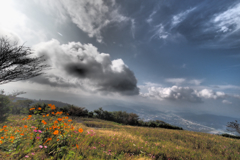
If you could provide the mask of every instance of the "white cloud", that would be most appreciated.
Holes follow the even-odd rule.
[[[218,31],[216,32],[224,32],[222,33],[229,32],[234,32],[239,30],[240,28],[240,10],[240,3],[239,3],[234,6],[223,12],[215,16],[213,20],[212,20],[213,22],[216,26]]]
[[[204,80],[194,79],[189,81],[188,82],[188,83],[196,85],[200,85]]]
[[[216,92],[212,90],[206,89],[204,89],[200,91],[197,93],[198,96],[203,98],[210,99],[214,99],[225,98],[227,95],[223,92]]]
[[[227,100],[223,100],[222,103],[227,104],[231,104],[233,103]]]
[[[135,38],[135,34],[134,36],[135,32],[135,26],[136,28],[135,24],[135,20],[133,19],[131,19],[131,27],[132,37]]]
[[[36,82],[41,84],[45,84],[53,86],[66,87],[79,87],[84,90],[90,92],[94,93],[98,92],[111,93],[119,93],[125,95],[137,95],[139,92],[139,88],[136,86],[137,82],[133,72],[127,67],[121,59],[111,61],[109,54],[103,53],[99,53],[96,47],[91,44],[82,44],[79,42],[72,42],[65,44],[60,45],[59,41],[53,39],[53,40],[46,42],[41,43],[33,47],[37,55],[40,56],[44,55],[47,59],[48,64],[54,68],[47,71],[48,75],[34,78],[29,80],[30,81]]]
[[[221,99],[229,97],[233,97],[238,98],[240,99],[240,95],[236,95],[232,96],[228,94],[223,92],[215,91],[208,89],[204,89],[198,90],[191,87],[183,87],[177,86],[167,87],[163,87],[155,85],[148,85],[152,83],[149,83],[144,86],[139,87],[142,89],[143,87],[144,91],[143,93],[141,89],[141,91],[140,95],[143,97],[161,100],[167,99],[170,100],[180,100],[192,102],[202,102],[204,98],[205,99],[210,99],[214,100]],[[146,89],[147,87],[147,91]]]
[[[196,9],[196,7],[189,9],[185,11],[173,16],[172,21],[172,26],[174,27],[186,18],[188,14]]]
[[[148,93],[140,93],[141,96],[150,98],[162,100],[166,99],[173,100],[183,100],[193,102],[200,102],[202,101],[200,97],[197,96],[196,91],[189,87],[185,87],[171,86],[173,87],[165,88],[161,87],[155,88],[157,87],[152,87],[148,89]]]
[[[42,5],[46,10],[50,14],[52,14],[58,17],[58,21],[62,22],[67,21],[67,17],[70,16],[72,22],[76,24],[80,29],[87,33],[89,37],[96,37],[98,42],[102,42],[103,38],[101,34],[101,30],[109,24],[113,22],[122,22],[131,20],[131,19],[120,14],[117,6],[115,0],[110,0],[106,1],[102,0],[83,0],[79,1],[75,0],[61,0],[57,1],[39,0],[35,0],[35,2]]]
[[[186,79],[182,78],[170,78],[165,80],[166,82],[173,83],[177,85],[182,83],[186,81]]]
[[[187,80],[184,78],[169,78],[164,80],[167,82],[172,83],[177,85],[185,83],[196,85],[200,85],[203,81],[202,79],[197,79]]]
[[[158,24],[160,25],[156,25],[154,28],[155,33],[154,34],[150,39],[155,38],[153,37],[158,37],[160,39],[166,39],[169,35],[169,33],[167,32],[162,24]]]

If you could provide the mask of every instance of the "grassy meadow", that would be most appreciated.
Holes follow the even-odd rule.
[[[11,159],[32,159],[36,160],[49,159],[63,159],[70,160],[74,159],[99,160],[148,160],[155,159],[162,160],[198,160],[202,159],[215,160],[235,160],[240,159],[240,139],[233,139],[211,134],[195,132],[183,130],[178,130],[159,128],[140,127],[120,124],[114,122],[93,118],[73,117],[61,112],[54,112],[55,106],[49,104],[49,112],[44,114],[24,115],[10,115],[5,122],[0,124],[0,159],[6,160]],[[39,113],[41,108],[31,108]]]

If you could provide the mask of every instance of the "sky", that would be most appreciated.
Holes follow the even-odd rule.
[[[51,69],[43,70],[44,74],[30,79],[4,84],[0,87],[10,94],[14,91],[23,91],[27,93],[19,96],[34,99],[42,99],[55,100],[77,105],[89,109],[112,105],[133,107],[137,110],[139,106],[144,106],[146,110],[170,111],[174,113],[202,114],[204,113],[239,118],[240,110],[240,1],[218,0],[193,0],[189,1],[185,0],[150,0],[60,0],[56,1],[40,0],[0,0],[0,36],[5,36],[33,49],[33,57],[45,56],[46,60],[44,64],[50,65]]]

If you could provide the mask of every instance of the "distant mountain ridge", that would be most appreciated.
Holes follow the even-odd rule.
[[[174,114],[169,111],[164,112],[156,110],[151,110],[147,109],[147,106],[135,106],[131,108],[117,105],[105,105],[107,106],[102,106],[103,110],[106,110],[110,112],[115,111],[125,111],[128,113],[135,113],[140,116],[138,117],[145,120],[143,121],[156,120],[161,120],[172,125],[176,126],[181,127],[185,130],[215,134],[230,133],[228,134],[238,135],[235,133],[227,132],[226,130],[226,126],[228,122],[235,122],[235,120],[239,120],[237,121],[240,122],[240,117],[239,119],[225,116],[214,115],[210,114],[203,114],[199,115],[191,113],[192,114],[186,113],[178,113],[178,115]],[[34,100],[22,97],[17,97],[12,101],[15,102],[18,100],[31,100],[34,102],[30,104],[33,105],[39,102],[40,103],[53,104],[57,107],[63,107],[71,104],[66,103],[58,101],[50,100]],[[86,109],[90,111],[87,107]]]

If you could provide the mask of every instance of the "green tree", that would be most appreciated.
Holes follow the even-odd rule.
[[[6,120],[7,116],[8,118],[9,110],[10,110],[9,105],[11,102],[11,101],[7,96],[3,95],[3,92],[1,92],[0,99],[0,120],[1,122]]]

